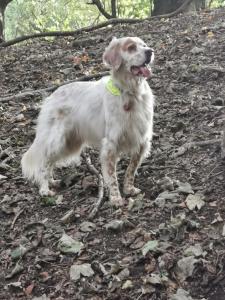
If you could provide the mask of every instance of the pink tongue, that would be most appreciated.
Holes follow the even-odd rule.
[[[142,76],[147,78],[150,77],[151,73],[151,72],[147,67],[143,66],[141,67],[133,67],[132,70],[133,74],[136,75],[142,75]]]
[[[141,72],[143,76],[147,78],[150,77],[151,74],[150,70],[146,67],[140,67],[140,74]]]

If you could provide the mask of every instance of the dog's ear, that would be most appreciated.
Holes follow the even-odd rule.
[[[115,70],[118,70],[122,63],[121,48],[121,46],[117,38],[114,37],[109,45],[105,50],[104,54],[103,55],[103,61],[106,65]]]

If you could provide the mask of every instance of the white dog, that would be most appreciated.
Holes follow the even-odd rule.
[[[136,169],[146,155],[150,151],[152,135],[153,119],[153,96],[150,88],[146,80],[151,74],[149,65],[153,60],[154,52],[140,39],[136,37],[126,37],[118,39],[114,38],[104,52],[103,61],[111,70],[111,76],[105,77],[98,81],[92,82],[77,82],[62,86],[46,99],[42,107],[38,120],[35,140],[22,159],[22,168],[24,176],[38,183],[40,187],[40,195],[54,195],[53,191],[49,189],[49,183],[54,185],[52,171],[56,162],[65,160],[74,155],[78,157],[85,145],[100,147],[101,152],[100,156],[104,180],[109,189],[110,201],[115,206],[124,205],[119,191],[116,173],[116,164],[121,153],[129,153],[132,157],[126,173],[123,190],[125,194],[135,195],[141,191],[133,186]]]

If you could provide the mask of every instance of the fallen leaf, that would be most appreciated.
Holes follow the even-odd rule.
[[[187,194],[194,194],[194,192],[191,186],[188,182],[183,182],[185,183],[178,181],[175,183],[178,185],[178,189],[177,187],[176,191]]]
[[[195,300],[190,296],[188,295],[190,294],[186,291],[180,288],[180,289],[177,290],[176,294],[172,295],[169,299],[170,300]]]
[[[75,218],[75,213],[74,209],[72,209],[68,211],[60,220],[62,223],[66,224],[72,222]]]
[[[196,55],[204,52],[204,49],[196,46],[190,51],[191,53]]]
[[[7,285],[8,289],[9,288],[14,292],[19,292],[21,291],[23,287],[21,282],[19,281],[17,282],[12,282],[8,284]]]
[[[77,254],[75,253],[80,253],[80,252],[84,246],[85,245],[81,242],[73,239],[71,237],[64,233],[59,241],[58,248],[62,253],[72,253]]]
[[[165,191],[161,193],[160,193],[157,198],[156,198],[154,202],[158,207],[163,208],[165,206],[166,200],[169,200],[173,202],[177,202],[177,201],[179,198],[179,193],[178,193],[175,191]]]
[[[96,227],[96,225],[94,223],[86,221],[85,221],[83,222],[82,222],[80,226],[80,230],[83,232],[89,232],[93,231]]]
[[[192,275],[195,267],[196,262],[198,262],[198,261],[194,256],[191,256],[180,259],[177,263],[177,274],[183,282],[185,280]]]
[[[27,296],[31,295],[35,285],[33,283],[31,284],[25,288],[25,293]]]
[[[189,210],[193,210],[197,209],[199,210],[205,205],[205,201],[202,199],[204,199],[204,195],[200,194],[201,193],[197,193],[193,195],[189,194],[186,199],[185,202]]]
[[[218,223],[223,222],[223,218],[221,217],[220,213],[216,212],[218,213],[215,213],[215,218],[211,223],[211,224],[215,224]]]
[[[199,257],[203,255],[203,251],[201,245],[197,243],[197,244],[194,245],[189,247],[184,250],[184,254],[187,256],[192,256]]]
[[[126,280],[122,286],[122,290],[127,289],[129,289],[133,287],[133,284],[131,280]]]
[[[164,282],[168,281],[168,278],[166,276],[158,274],[153,273],[149,276],[145,277],[144,282],[147,283],[151,283],[153,285],[160,285],[164,284]]]
[[[127,268],[125,268],[119,272],[116,277],[120,280],[122,281],[123,280],[127,278],[130,274],[129,269]]]
[[[0,174],[0,180],[5,180],[7,177],[3,175]]]
[[[120,220],[113,220],[111,221],[104,226],[107,230],[111,230],[118,231],[122,229],[124,224],[124,221]]]
[[[85,276],[86,277],[90,277],[94,275],[94,273],[93,269],[92,269],[90,264],[86,263],[85,264],[77,265],[75,264],[71,266],[70,271],[70,279],[76,281],[80,279],[81,275]]]
[[[207,35],[208,35],[208,38],[210,38],[214,37],[214,33],[211,31],[209,31]]]
[[[153,251],[157,249],[159,242],[156,240],[152,240],[150,241],[149,241],[143,246],[142,251],[143,256],[145,256],[149,251]]]
[[[21,258],[27,250],[23,245],[19,245],[18,247],[11,251],[11,254],[10,254],[13,260],[16,259]]]

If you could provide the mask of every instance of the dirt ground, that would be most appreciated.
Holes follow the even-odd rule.
[[[34,299],[38,300],[55,299],[98,300],[102,299],[201,300],[225,300],[225,294],[225,168],[221,155],[220,142],[224,119],[225,83],[225,10],[204,11],[197,15],[183,15],[170,19],[154,20],[132,25],[118,25],[78,36],[75,43],[73,38],[41,39],[0,50],[0,224],[0,299]],[[104,71],[101,57],[104,49],[113,36],[139,36],[155,49],[154,75],[149,83],[156,97],[153,146],[151,155],[141,166],[136,177],[136,186],[142,189],[142,194],[132,199],[126,199],[123,209],[112,209],[106,200],[94,219],[90,221],[86,218],[98,198],[98,186],[97,177],[89,172],[84,162],[78,167],[64,167],[56,171],[56,177],[63,181],[56,197],[40,198],[37,187],[23,179],[20,166],[21,157],[34,138],[36,118],[40,109],[41,96],[30,96],[20,99],[16,98],[3,102],[3,97],[25,91],[44,88],[83,76]],[[118,165],[119,181],[121,185],[128,159],[124,157]],[[90,156],[95,167],[100,171],[97,151],[91,150]]]

